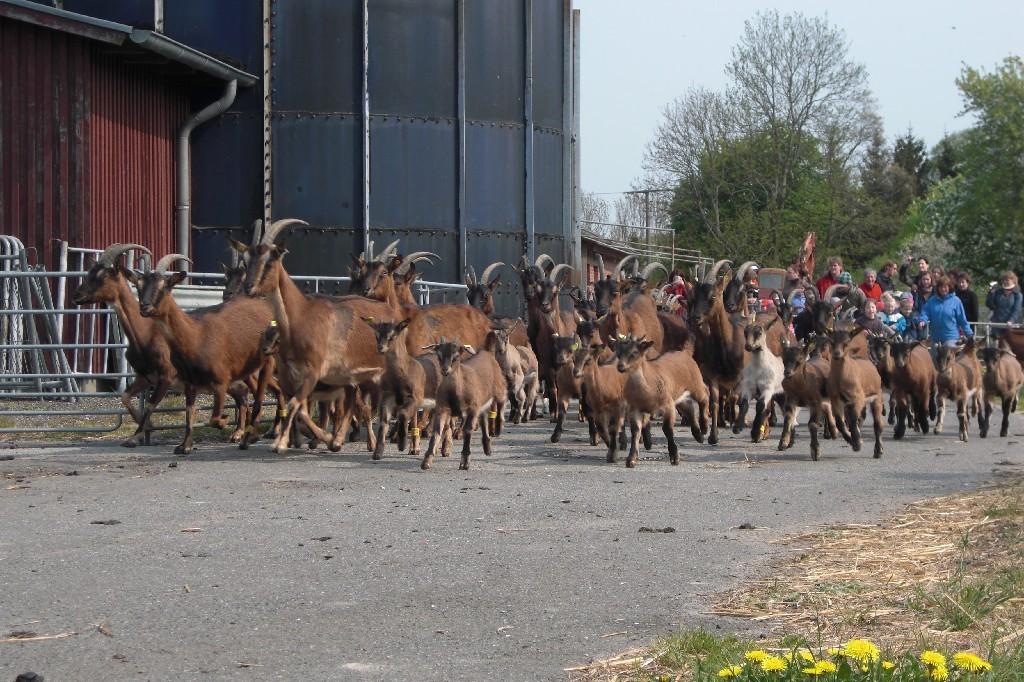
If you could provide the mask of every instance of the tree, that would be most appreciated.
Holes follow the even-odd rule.
[[[935,195],[929,197],[925,210],[933,227],[946,229],[955,248],[959,264],[992,279],[1003,269],[1024,270],[1024,62],[1018,57],[1008,57],[992,73],[966,66],[956,82],[965,101],[964,113],[975,114],[978,123],[963,133],[957,176],[943,180]]]
[[[584,191],[579,194],[580,208],[580,220],[598,223],[608,222],[609,208],[608,202],[596,194]],[[588,226],[589,230],[594,226]]]
[[[931,171],[932,164],[927,155],[924,140],[915,137],[909,128],[906,134],[897,138],[894,145],[893,158],[895,164],[901,168],[914,179],[915,184],[914,191],[915,196],[921,196],[925,192],[928,177]]]
[[[672,206],[673,222],[683,246],[701,249],[715,255],[790,263],[807,231],[818,231],[820,248],[828,249],[845,241],[856,212],[851,212],[858,189],[853,176],[864,147],[881,128],[862,67],[851,60],[844,33],[822,19],[795,14],[783,17],[774,11],[756,15],[747,25],[726,69],[732,83],[723,94],[694,87],[664,109],[663,117],[646,152],[645,169],[671,175],[677,190]]]

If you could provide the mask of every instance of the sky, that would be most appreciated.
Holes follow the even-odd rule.
[[[850,57],[866,67],[888,142],[910,129],[931,148],[946,133],[969,127],[971,119],[959,115],[964,105],[954,82],[965,64],[990,71],[1007,56],[1024,54],[1024,0],[924,0],[795,1],[768,3],[745,0],[721,0],[715,3],[686,0],[574,0],[580,12],[581,185],[587,192],[612,193],[629,189],[632,180],[642,174],[643,152],[659,121],[664,106],[693,86],[722,91],[726,83],[724,68],[743,31],[743,24],[760,10],[775,9],[782,13],[800,12],[808,16],[823,16],[846,33]]]

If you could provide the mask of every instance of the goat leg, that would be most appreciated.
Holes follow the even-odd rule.
[[[969,409],[967,397],[957,400],[958,430],[958,436],[960,441],[964,442],[968,442]]]
[[[858,406],[855,402],[845,404],[846,424],[850,434],[850,444],[854,452],[859,452],[862,446],[862,442],[860,424],[860,417],[863,407]]]
[[[811,457],[812,461],[818,461],[820,454],[820,443],[818,437],[820,413],[821,409],[812,405],[809,409],[810,413],[808,421],[808,428],[810,439]]]
[[[489,419],[479,419],[478,422],[480,426],[482,447],[483,451],[486,456],[491,456],[491,442],[492,434],[489,423]]]
[[[439,441],[445,437],[446,433],[450,433],[449,423],[450,419],[450,414],[448,410],[444,408],[436,408],[434,414],[432,430],[431,436],[423,459],[421,463],[421,469],[429,469],[435,454],[437,452]]]
[[[637,463],[639,450],[640,432],[642,428],[642,415],[639,413],[635,413],[630,416],[630,423],[631,439],[629,451],[625,464],[627,468],[634,468]]]
[[[746,418],[749,407],[749,399],[744,395],[740,400],[736,417],[733,424],[732,430],[734,434],[738,434],[746,423]]]
[[[795,400],[787,400],[784,407],[784,415],[782,429],[777,447],[777,451],[783,451],[792,446],[793,438],[793,431],[798,407]]]
[[[1018,398],[1015,395],[1010,397],[1004,397],[1002,400],[1002,419],[1000,433],[1000,437],[1006,437],[1008,433],[1009,419],[1010,415],[1016,411]],[[987,409],[991,410],[991,406]]]
[[[710,423],[710,430],[707,441],[711,445],[716,445],[719,439],[718,435],[720,406],[719,402],[720,394],[718,386],[716,382],[712,381],[709,386]]]
[[[468,471],[471,446],[472,433],[476,425],[478,415],[472,410],[468,410],[464,413],[463,420],[463,444],[459,469]]]
[[[227,424],[227,419],[223,412],[228,385],[223,386],[213,386],[213,393],[214,403],[208,425],[215,428],[222,429],[226,428]]]
[[[146,444],[149,444],[149,440],[152,429],[151,422],[152,416],[158,406],[165,396],[170,387],[170,382],[160,379],[153,389],[145,405],[135,433],[120,444],[124,447],[135,448],[139,443],[140,439],[144,440]]]
[[[374,460],[379,460],[382,458],[385,445],[387,442],[391,416],[391,410],[388,400],[381,400],[378,407],[378,431],[372,458]]]
[[[569,405],[568,400],[563,398],[555,403],[557,412],[557,415],[555,421],[555,428],[549,440],[553,443],[559,443],[563,429],[565,416],[568,410]]]
[[[190,385],[185,385],[184,392],[186,400],[185,413],[185,429],[183,441],[174,450],[175,454],[186,455],[192,452],[193,448],[193,426],[195,414],[196,388]]]
[[[884,415],[884,404],[881,395],[876,395],[872,403],[873,422],[875,443],[873,457],[877,459],[883,454],[882,435]]]
[[[893,434],[894,440],[901,440],[904,436],[907,428],[908,408],[904,403],[900,402],[891,406],[890,417],[890,423],[892,423],[892,419],[895,418],[895,424]]]
[[[669,460],[673,466],[678,465],[679,461],[678,448],[674,438],[674,425],[676,412],[674,403],[672,406],[666,406],[663,410],[662,425],[662,429],[667,441]]]
[[[932,432],[937,435],[940,434],[943,429],[944,424],[945,402],[944,396],[940,395],[935,399],[937,418]]]
[[[650,422],[653,415],[644,415],[641,430],[641,436],[645,451],[650,451],[652,448],[652,439],[650,427]]]
[[[587,417],[588,423],[589,441],[592,447],[598,445],[598,429],[597,420],[593,416]]]
[[[126,389],[121,397],[121,402],[129,413],[131,417],[137,424],[141,425],[146,411],[137,409],[134,405],[134,398],[140,393],[150,386],[150,382],[145,376],[137,376]]]
[[[495,414],[494,419],[494,424],[493,437],[500,437],[502,431],[504,418],[503,414],[504,410],[504,403],[498,402],[491,406],[491,413]]]
[[[768,405],[763,397],[759,397],[756,402],[755,407],[755,414],[753,423],[751,429],[751,443],[758,443],[768,434],[762,434],[762,427],[766,426],[767,410]]]
[[[703,443],[707,426],[707,402],[705,398],[704,400],[690,400],[688,413],[690,425],[691,434],[695,441],[699,443]]]

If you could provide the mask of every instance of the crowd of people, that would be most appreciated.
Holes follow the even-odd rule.
[[[916,258],[916,269],[911,275],[914,260],[909,255],[901,265],[889,260],[877,271],[871,267],[864,271],[863,279],[857,286],[864,295],[864,301],[856,318],[859,325],[869,331],[886,335],[899,335],[908,340],[928,339],[937,344],[956,345],[961,338],[974,336],[973,324],[979,322],[979,298],[971,287],[972,279],[967,272],[957,269],[946,271],[940,266],[932,266],[924,256]],[[1017,276],[1013,271],[1004,271],[997,280],[989,284],[985,305],[991,313],[989,322],[1017,325],[1022,324],[1022,305],[1024,299]],[[818,296],[823,299],[833,285],[855,286],[852,275],[844,269],[841,257],[831,257],[827,261],[825,274],[813,284]],[[679,314],[685,315],[686,284],[681,273],[673,270],[664,291],[665,295],[676,295],[680,304]],[[758,293],[757,270],[753,268],[746,283],[749,302],[759,309],[762,305]],[[802,289],[798,289],[791,299],[795,316],[808,304]],[[991,336],[996,338],[1006,332],[1004,327],[992,327]],[[833,296],[832,303],[838,305],[841,299]],[[798,279],[796,273],[790,272],[791,279]]]

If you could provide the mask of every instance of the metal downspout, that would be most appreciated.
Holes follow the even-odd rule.
[[[362,151],[363,157],[362,161],[363,201],[362,210],[364,231],[363,236],[363,249],[368,255],[371,239],[371,226],[370,219],[371,197],[370,154],[371,135],[369,77],[369,61],[370,57],[369,38],[369,0],[363,0],[362,7]]]
[[[176,166],[177,204],[175,208],[175,219],[177,238],[177,252],[186,255],[190,255],[191,203],[191,194],[190,135],[195,128],[221,114],[231,106],[236,96],[238,83],[236,79],[226,83],[223,95],[216,101],[208,105],[188,118],[179,130],[176,151]],[[186,261],[179,261],[179,269],[188,270]]]
[[[536,250],[535,235],[534,153],[533,50],[533,0],[526,0],[525,9],[525,82],[524,105],[525,179],[525,224],[527,235],[527,258],[530,263],[534,262]]]

